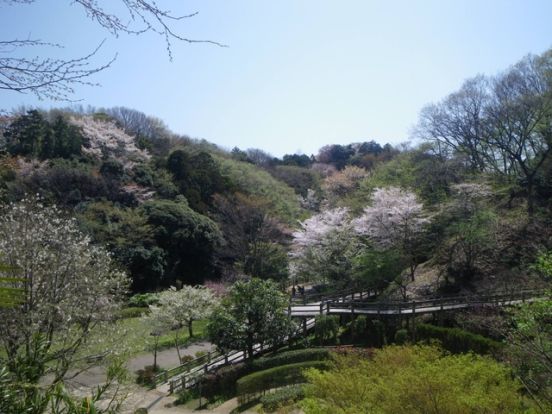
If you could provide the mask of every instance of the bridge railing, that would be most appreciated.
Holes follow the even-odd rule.
[[[531,298],[544,297],[547,293],[542,290],[525,289],[525,290],[510,291],[446,297],[431,298],[422,300],[402,301],[390,301],[368,302],[353,301],[343,302],[328,301],[320,306],[321,313],[331,313],[340,310],[347,309],[354,313],[355,310],[360,311],[372,311],[378,313],[383,313],[391,311],[395,313],[416,313],[416,309],[420,311],[422,309],[435,311],[449,309],[455,306],[495,305],[502,305],[517,301],[522,302]],[[298,317],[302,313],[306,314],[313,311],[305,308],[293,310]]]
[[[336,301],[356,300],[357,299],[363,300],[370,297],[376,297],[380,292],[379,290],[370,288],[359,289],[350,289],[332,293],[326,293],[328,292],[297,294],[290,297],[290,302],[292,305],[301,304],[305,305],[309,303],[312,303],[331,300]]]

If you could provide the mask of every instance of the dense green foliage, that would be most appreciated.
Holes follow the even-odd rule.
[[[384,413],[412,413],[511,413],[534,412],[530,403],[521,393],[521,384],[512,379],[510,370],[492,359],[471,354],[445,355],[438,349],[433,347],[407,346],[389,346],[375,352],[373,359],[366,359],[356,356],[338,357],[336,366],[329,371],[323,372],[313,369],[309,370],[306,375],[309,383],[305,389],[307,397],[301,405],[307,414]]]
[[[278,345],[291,333],[293,325],[289,316],[284,312],[287,307],[288,299],[278,288],[275,283],[269,280],[254,279],[247,281],[239,281],[235,283],[221,303],[214,311],[210,318],[208,329],[208,335],[211,341],[220,349],[224,351],[233,350],[244,350],[249,358],[253,358],[253,348],[255,344]]]
[[[302,384],[296,384],[277,389],[276,391],[272,392],[261,397],[260,401],[261,401],[263,409],[269,412],[275,411],[281,407],[288,405],[297,401],[304,398],[304,392]]]
[[[469,332],[459,328],[455,328],[441,327],[428,324],[420,324],[416,326],[416,335],[418,340],[424,340],[435,339],[439,340],[444,348],[449,351],[454,353],[473,352],[480,354],[486,354],[497,355],[503,349],[504,345],[487,337]]]
[[[321,345],[332,345],[338,343],[339,329],[340,329],[339,322],[339,316],[335,315],[321,315],[316,317],[315,328],[315,340]]]

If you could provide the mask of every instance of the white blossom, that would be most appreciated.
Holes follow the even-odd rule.
[[[127,134],[121,129],[117,127],[114,121],[104,121],[96,120],[91,116],[83,116],[81,117],[72,117],[70,121],[81,129],[86,141],[83,147],[83,152],[98,158],[107,157],[111,157],[116,159],[122,163],[125,169],[130,169],[136,162],[143,161],[150,159],[150,155],[147,151],[139,149],[136,145],[134,137]]]
[[[418,201],[417,197],[414,193],[394,187],[376,188],[373,194],[372,200],[372,204],[364,209],[364,213],[352,222],[357,233],[366,236],[379,247],[383,248],[389,248],[407,239],[420,232],[425,224],[430,221],[423,214],[423,205]]]

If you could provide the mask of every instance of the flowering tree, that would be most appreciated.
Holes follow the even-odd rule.
[[[398,248],[409,258],[410,276],[414,281],[414,273],[417,266],[416,258],[419,239],[425,226],[430,220],[423,215],[423,207],[414,193],[393,187],[375,189],[372,199],[372,204],[364,209],[363,215],[354,221],[354,226],[357,233],[364,235],[378,248],[384,250],[392,248]]]
[[[145,161],[149,160],[150,156],[147,151],[139,149],[136,145],[135,138],[122,130],[112,121],[103,121],[95,119],[91,116],[84,116],[82,117],[72,117],[70,121],[74,125],[80,127],[85,138],[85,142],[82,149],[83,152],[100,159],[111,157],[122,163],[125,169],[130,169],[139,161]]]
[[[350,193],[359,187],[361,181],[368,176],[369,173],[363,168],[355,166],[346,166],[343,170],[327,177],[324,181],[322,187],[326,192],[329,198],[337,198],[342,197]]]
[[[0,343],[3,348],[7,368],[15,381],[25,384],[37,384],[44,375],[49,375],[51,388],[61,383],[73,363],[78,350],[86,341],[95,325],[112,318],[118,307],[118,301],[125,292],[128,284],[126,276],[115,269],[108,253],[103,249],[90,243],[90,239],[80,232],[74,220],[63,218],[58,208],[43,206],[39,200],[30,198],[4,207],[0,215],[0,255],[8,266],[3,273],[11,280],[8,287],[22,290],[21,303],[8,307],[0,308]],[[22,370],[23,365],[29,369]]]
[[[212,312],[214,307],[218,302],[213,292],[208,288],[201,286],[194,286],[185,285],[182,289],[178,290],[173,287],[159,294],[159,306],[150,306],[152,318],[157,320],[159,324],[168,328],[179,328],[187,325],[189,337],[193,337],[193,322],[197,320],[208,318]],[[180,359],[179,342],[179,330],[175,329],[175,345]]]
[[[291,272],[293,277],[311,280],[320,280],[325,281],[332,280],[337,281],[349,276],[352,265],[352,259],[356,253],[357,242],[350,219],[348,210],[343,207],[330,210],[326,210],[300,223],[301,229],[293,234],[293,249],[291,255]]]

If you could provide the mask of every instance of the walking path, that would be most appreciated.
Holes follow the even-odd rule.
[[[84,387],[88,388],[97,386],[105,382],[106,374],[105,366],[93,366],[69,381],[70,386],[76,388],[80,388]],[[169,369],[179,365],[180,363],[176,349],[172,347],[157,352],[157,364],[163,369]],[[153,354],[150,352],[140,354],[133,357],[127,362],[126,367],[131,374],[134,374],[137,370],[142,369],[147,365],[153,365]],[[200,351],[207,352],[211,351],[215,348],[210,342],[202,341],[184,347],[180,347],[180,352],[182,356],[188,355],[195,357],[196,353]]]

